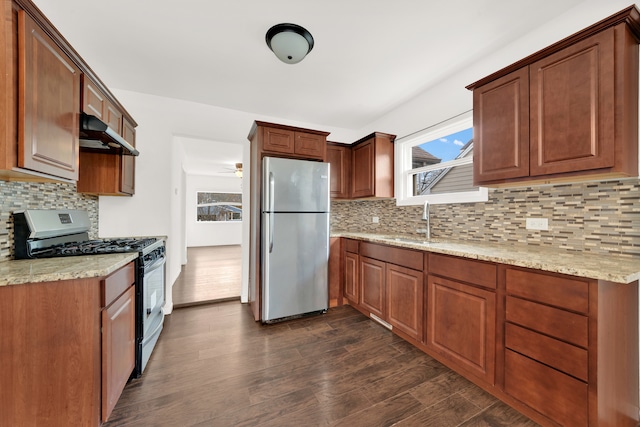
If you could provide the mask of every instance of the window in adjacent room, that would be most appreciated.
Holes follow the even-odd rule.
[[[208,192],[197,192],[197,222],[227,221],[242,221],[242,194],[238,193]]]
[[[420,204],[426,201],[433,203],[453,203],[486,201],[488,197],[487,188],[473,186],[473,133],[472,112],[468,112],[396,141],[395,152],[396,163],[395,168],[397,205],[409,205]]]

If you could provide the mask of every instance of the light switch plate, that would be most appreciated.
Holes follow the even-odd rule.
[[[526,229],[531,230],[544,230],[544,231],[548,230],[548,219],[546,218],[527,218],[526,221]]]
[[[379,217],[375,216],[373,216],[372,219],[372,223],[377,223],[375,224],[379,223]]]

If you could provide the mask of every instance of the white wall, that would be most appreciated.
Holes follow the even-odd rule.
[[[242,193],[241,179],[237,177],[228,178],[224,178],[212,176],[192,175],[186,175],[186,216],[185,220],[186,234],[186,247],[193,247],[229,245],[240,245],[242,242],[242,222],[200,222],[196,221],[196,214],[197,192],[215,192]]]
[[[173,136],[179,135],[232,143],[247,144],[246,138],[254,119],[328,131],[332,141],[352,142],[373,131],[388,132],[402,137],[470,109],[472,105],[472,96],[465,86],[481,78],[628,6],[625,0],[594,0],[582,2],[579,6],[549,22],[544,26],[498,50],[493,54],[451,76],[362,129],[331,128],[310,123],[301,123],[178,100],[113,89],[114,93],[138,122],[137,145],[141,153],[136,165],[136,194],[133,198],[119,197],[100,197],[100,236],[147,235],[168,235],[168,286],[172,286],[179,273],[184,253],[184,182],[180,165],[182,152],[171,144]],[[170,288],[167,293],[167,310],[171,310]],[[243,296],[246,291],[247,281],[243,276]],[[469,40],[469,49],[473,49],[473,40]],[[248,233],[244,233],[243,239],[248,239]]]

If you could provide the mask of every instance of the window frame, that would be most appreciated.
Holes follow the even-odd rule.
[[[412,147],[447,136],[465,129],[473,128],[473,117],[472,110],[466,112],[424,129],[396,140],[394,148],[394,174],[396,201],[396,206],[403,206],[420,205],[427,201],[433,204],[445,204],[481,202],[488,202],[488,188],[479,186],[478,190],[421,195],[413,196],[413,174],[442,169],[448,167],[453,167],[473,163],[473,157],[456,159],[436,164],[412,169]]]
[[[200,190],[196,190],[195,222],[198,224],[210,224],[233,223],[238,223],[243,221],[242,196],[242,192],[232,191],[218,191]],[[209,220],[198,220],[199,213],[198,211],[200,207],[205,205],[212,206],[217,204],[218,205],[240,206],[240,210],[241,210],[239,219],[234,219],[221,221]],[[224,202],[201,204],[198,203],[199,193],[216,194],[227,194],[240,195],[241,202],[238,203],[234,202]]]

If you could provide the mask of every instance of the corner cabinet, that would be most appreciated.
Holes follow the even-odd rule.
[[[19,83],[18,104],[19,108],[18,121],[18,167],[74,181],[78,180],[79,150],[80,70],[66,54],[57,46],[55,41],[23,10],[18,11],[18,32],[19,52],[18,65]]]
[[[496,185],[512,182],[533,181],[551,182],[582,178],[630,177],[638,175],[638,40],[640,36],[640,12],[632,6],[608,18],[521,61],[467,87],[473,90],[474,118],[474,185]]]
[[[351,198],[357,198],[374,197],[389,198],[394,196],[394,150],[393,143],[396,136],[377,132],[375,132],[354,143],[352,147],[351,160]]]
[[[346,199],[350,198],[351,167],[351,147],[348,145],[330,142],[327,142],[326,153],[326,160],[330,165],[330,195],[332,199]]]

